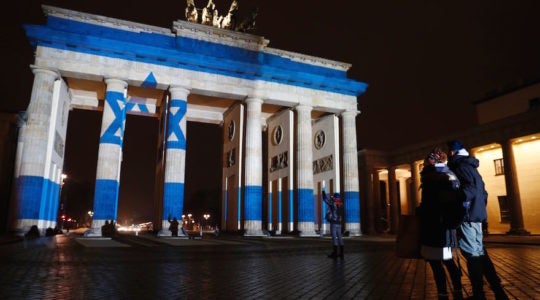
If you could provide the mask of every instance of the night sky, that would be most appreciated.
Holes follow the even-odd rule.
[[[349,77],[369,84],[367,92],[359,97],[358,147],[385,150],[456,132],[474,125],[475,116],[473,103],[499,91],[540,78],[540,27],[538,23],[540,0],[496,1],[381,1],[259,0],[240,0],[240,13],[245,16],[254,6],[258,6],[257,28],[253,33],[270,40],[270,47],[351,63]],[[21,23],[40,23],[44,21],[40,5],[45,4],[163,27],[170,29],[174,20],[184,19],[185,0],[144,1],[132,0],[85,0],[41,1],[23,0],[12,4],[13,10],[4,10],[1,29],[0,49],[3,59],[1,112],[15,112],[25,110],[29,102],[33,77],[28,66],[33,63],[33,53],[24,35]],[[152,196],[157,120],[130,115],[127,119],[119,218],[143,219],[150,216]],[[100,117],[98,113],[77,111],[70,115],[65,168],[72,181],[66,184],[66,205],[77,211],[85,211],[92,200],[95,160],[98,145],[87,141],[99,140]],[[192,183],[186,187],[186,208],[197,209],[197,202],[206,202],[205,208],[218,210],[212,200],[220,194],[220,127],[190,123],[188,130],[188,151],[205,152],[213,159],[211,168],[200,162],[187,162],[187,171]],[[221,14],[228,10],[231,0],[213,0]],[[141,139],[130,128],[149,128]],[[190,129],[209,139],[189,139]],[[204,7],[207,1],[194,1],[198,7]],[[81,157],[81,152],[90,153],[88,157]]]

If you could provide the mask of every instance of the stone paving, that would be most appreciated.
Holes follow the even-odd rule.
[[[0,299],[436,299],[436,289],[431,271],[424,261],[396,258],[393,252],[394,239],[390,237],[363,237],[346,239],[346,255],[344,260],[333,260],[326,257],[330,249],[330,240],[326,238],[248,238],[237,236],[206,237],[199,240],[157,238],[147,234],[124,234],[112,239],[88,240],[74,234],[0,244]],[[512,299],[540,299],[540,246],[538,241],[505,243],[494,238],[494,243],[486,243],[507,292]],[[468,294],[471,290],[465,267],[463,281]],[[486,286],[488,299],[494,298]]]

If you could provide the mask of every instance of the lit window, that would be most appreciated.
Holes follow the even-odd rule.
[[[500,217],[501,223],[510,223],[511,221],[510,209],[510,205],[508,197],[505,195],[501,195],[503,196],[496,196],[498,197],[500,213]]]
[[[500,175],[504,175],[504,165],[502,157],[501,159],[496,159],[494,160],[495,174],[496,176]]]

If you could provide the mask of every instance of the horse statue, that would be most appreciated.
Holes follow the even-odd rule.
[[[239,9],[237,0],[233,0],[227,15],[223,18],[222,22],[220,27],[224,29],[234,29],[236,25],[236,20],[237,14]]]
[[[190,22],[197,23],[198,23],[198,11],[195,5],[194,0],[187,0],[187,2],[185,12],[186,20]]]

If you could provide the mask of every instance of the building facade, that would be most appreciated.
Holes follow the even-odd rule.
[[[540,234],[540,187],[537,183],[540,179],[540,83],[526,85],[485,99],[475,103],[478,123],[475,127],[463,132],[418,144],[408,146],[389,153],[385,153],[371,150],[363,150],[359,152],[360,180],[365,207],[363,216],[365,233],[373,233],[388,230],[396,233],[400,215],[413,214],[420,201],[420,174],[424,157],[436,146],[445,146],[448,140],[457,139],[461,140],[472,155],[479,159],[480,163],[479,171],[485,182],[488,195],[487,209],[488,213],[487,232],[494,234]]]
[[[213,123],[223,126],[223,169],[222,228],[233,231],[242,231],[247,235],[262,235],[263,230],[297,232],[302,236],[312,236],[324,226],[318,190],[322,179],[332,180],[332,191],[342,191],[346,205],[345,228],[352,235],[360,235],[360,206],[356,138],[357,97],[365,91],[367,84],[347,78],[348,64],[270,48],[267,40],[262,37],[185,21],[175,21],[172,30],[48,6],[42,6],[47,18],[45,25],[25,25],[26,33],[35,50],[35,61],[32,67],[35,77],[26,121],[21,128],[15,170],[15,207],[11,213],[16,216],[11,229],[21,233],[36,224],[40,230],[56,226],[68,115],[72,109],[89,109],[102,111],[102,119],[93,208],[93,222],[86,236],[100,236],[103,224],[117,219],[121,165],[126,114],[136,114],[160,119],[154,207],[154,223],[160,235],[169,235],[168,218],[182,218],[185,184],[190,180],[184,165],[189,156],[186,147],[188,121]],[[268,143],[268,157],[263,157],[263,143]],[[263,140],[263,130],[269,131],[270,140]],[[322,127],[320,120],[325,118],[332,120]],[[320,158],[317,151],[323,151],[326,155]]]

